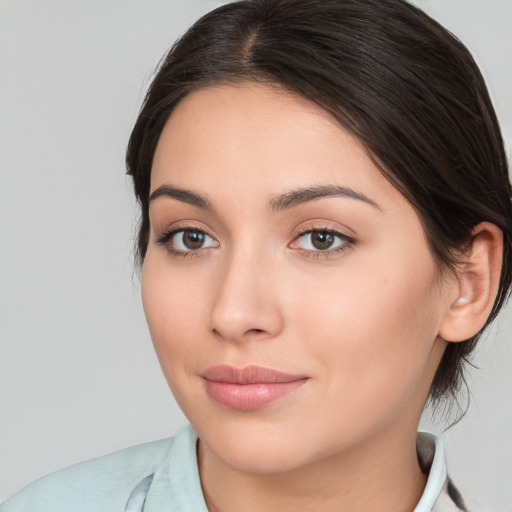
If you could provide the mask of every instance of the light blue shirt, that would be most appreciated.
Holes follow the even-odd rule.
[[[176,437],[139,445],[108,455],[80,463],[37,480],[0,505],[0,512],[140,512],[143,507],[144,512],[208,512],[201,489],[196,454],[197,436],[190,426],[185,426]],[[430,467],[428,479],[423,496],[413,512],[457,512],[463,509],[457,507],[451,496],[455,491],[449,488],[451,484],[447,478],[444,449],[441,441],[431,434],[418,433],[418,454],[423,467]]]

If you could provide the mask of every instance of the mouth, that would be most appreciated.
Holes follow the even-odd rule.
[[[245,411],[259,409],[293,392],[307,382],[308,378],[302,375],[294,375],[259,366],[250,366],[240,369],[225,365],[221,365],[209,368],[201,374],[205,384],[206,390],[210,398],[225,408]]]

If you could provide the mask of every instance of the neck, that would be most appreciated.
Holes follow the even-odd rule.
[[[199,465],[204,495],[210,512],[261,511],[299,512],[320,511],[326,512],[378,510],[382,512],[412,512],[421,497],[427,478],[419,468],[416,451],[416,430],[409,435],[398,434],[391,429],[365,441],[364,445],[360,444],[340,454],[319,460],[287,472],[270,474],[257,474],[241,472],[226,465],[201,442],[199,446]]]

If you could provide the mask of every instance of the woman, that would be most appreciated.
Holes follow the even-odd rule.
[[[172,440],[151,443],[82,464],[42,479],[4,504],[2,510],[300,510],[464,510],[463,501],[447,477],[441,441],[415,432],[425,403],[456,395],[463,378],[463,366],[482,332],[502,307],[510,288],[512,211],[506,160],[497,121],[480,74],[466,49],[430,18],[401,0],[296,1],[237,2],[217,9],[195,24],[168,54],[152,84],[130,140],[126,161],[142,211],[138,242],[145,313],[162,369],[191,426]]]

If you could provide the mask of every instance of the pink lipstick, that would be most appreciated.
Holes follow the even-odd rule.
[[[309,379],[304,376],[292,375],[268,368],[256,366],[250,366],[240,369],[225,365],[221,365],[209,368],[202,374],[209,397],[226,408],[240,410],[252,410],[260,408],[294,391],[303,385]]]

